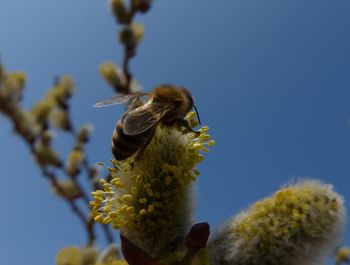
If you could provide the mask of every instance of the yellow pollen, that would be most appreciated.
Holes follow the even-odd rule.
[[[123,200],[127,202],[129,202],[133,200],[133,196],[130,194],[127,194],[123,195]]]
[[[103,215],[99,214],[101,215],[97,215],[94,219],[94,221],[98,223],[102,223],[104,219]]]
[[[139,213],[141,216],[146,214],[147,213],[146,209],[141,209],[139,212]]]
[[[206,141],[210,140],[210,136],[207,134],[203,134],[199,136],[199,140],[202,141]]]
[[[203,126],[200,130],[201,133],[206,133],[209,129],[209,127],[207,126]]]
[[[209,142],[208,140],[208,146],[214,146],[215,145],[215,141],[214,140],[210,140]]]
[[[202,151],[205,152],[209,152],[209,149],[205,147],[202,147]]]
[[[127,212],[130,213],[134,213],[135,211],[135,207],[134,206],[130,206],[127,208]]]
[[[107,219],[106,217],[103,221],[103,224],[108,224],[112,222],[112,219],[107,217]]]
[[[118,213],[115,211],[111,212],[107,215],[111,218],[113,218],[113,219],[118,217]]]

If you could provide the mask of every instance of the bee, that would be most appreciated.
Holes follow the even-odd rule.
[[[154,88],[150,93],[136,93],[117,96],[109,99],[97,102],[93,107],[102,107],[117,104],[125,104],[129,107],[117,123],[112,136],[112,152],[116,160],[121,161],[126,159],[138,152],[137,157],[140,155],[150,142],[155,132],[156,126],[161,123],[167,126],[177,125],[186,128],[188,132],[196,132],[189,126],[188,121],[184,119],[187,113],[194,107],[197,114],[198,120],[200,124],[199,114],[194,104],[193,98],[191,94],[186,88],[165,84]],[[147,101],[142,101],[143,96],[147,98]]]

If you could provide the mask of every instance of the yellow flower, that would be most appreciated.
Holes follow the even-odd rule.
[[[61,77],[56,83],[48,92],[46,96],[46,100],[51,100],[60,106],[65,106],[66,102],[72,95],[74,91],[74,84],[73,80],[70,76],[66,75],[66,76]]]
[[[80,196],[81,196],[81,192],[73,181],[69,179],[64,179],[56,181],[58,186],[59,184],[60,190],[59,190],[54,186],[52,186],[52,191],[56,194],[64,198],[76,198]]]
[[[36,121],[32,114],[30,112],[24,111],[20,108],[19,107],[14,109],[13,110],[11,116],[15,125],[15,131],[19,134],[21,135],[30,142],[34,142],[35,138],[37,138],[38,135],[40,131],[40,126]]]
[[[142,40],[144,33],[144,28],[142,24],[137,22],[134,22],[130,25],[128,25],[121,29],[121,30],[119,34],[119,40],[120,42],[128,47],[134,47]]]
[[[4,71],[0,77],[1,79],[0,86],[1,84],[0,91],[0,100],[5,100],[16,103],[22,99],[22,96],[26,80],[26,75],[24,72],[19,71],[17,72],[6,73]]]
[[[200,130],[200,135],[193,133],[187,133],[174,126],[170,127],[159,125],[150,143],[138,159],[133,156],[122,162],[113,161],[115,167],[110,169],[113,178],[109,183],[102,181],[104,189],[93,192],[94,200],[91,204],[92,214],[96,222],[111,223],[115,229],[121,229],[121,233],[137,246],[145,251],[151,256],[163,260],[164,264],[168,264],[182,257],[184,249],[182,245],[187,232],[192,222],[191,206],[192,184],[200,172],[194,168],[203,158],[202,152],[207,150],[207,146],[210,136],[206,133],[208,129]],[[194,118],[194,113],[190,113],[187,118],[191,122]]]
[[[111,86],[115,88],[117,88],[126,84],[126,78],[122,70],[112,62],[108,61],[107,61],[99,65],[99,72],[100,74],[107,83]]]
[[[50,112],[49,119],[51,125],[56,128],[61,130],[65,130],[67,131],[71,130],[72,127],[68,112],[59,108],[57,108]]]
[[[59,157],[57,153],[54,149],[47,145],[41,142],[40,142],[36,151],[36,155],[35,158],[38,163],[39,164],[43,166],[49,166],[47,165],[57,166],[57,167],[61,166],[61,161],[60,163]]]
[[[99,72],[102,77],[112,88],[119,93],[121,92],[125,93],[125,91],[124,90],[127,82],[125,74],[123,70],[112,62],[108,61],[105,62],[99,65]],[[132,79],[131,81],[130,79],[129,89],[131,93],[138,92],[142,90],[142,86],[134,79]]]
[[[110,7],[113,14],[116,18],[118,22],[123,23],[127,23],[128,19],[128,11],[124,0],[110,0]]]
[[[272,196],[258,202],[223,225],[211,241],[209,247],[210,255],[214,265],[224,264],[229,265],[295,265],[324,264],[325,256],[331,253],[339,242],[345,218],[345,211],[342,197],[333,191],[331,185],[326,185],[316,180],[305,180],[281,189]]]
[[[78,146],[79,147],[76,147],[69,153],[66,165],[67,173],[72,176],[76,176],[80,171],[85,159],[85,157],[84,150]]]

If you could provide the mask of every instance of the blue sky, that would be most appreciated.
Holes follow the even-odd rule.
[[[198,221],[208,221],[214,230],[218,224],[255,201],[270,194],[282,185],[296,178],[308,176],[333,183],[337,191],[350,201],[350,48],[350,0],[312,0],[306,1],[284,0],[223,0],[219,1],[199,0],[157,0],[148,15],[136,18],[146,26],[145,38],[130,68],[147,91],[157,84],[170,83],[186,86],[192,91],[201,115],[202,122],[210,126],[212,135],[217,143],[200,166],[201,174],[197,183],[196,217]],[[107,1],[0,0],[0,52],[8,70],[25,70],[29,77],[24,104],[27,108],[43,96],[52,83],[55,76],[68,73],[74,77],[78,89],[72,102],[75,124],[92,123],[95,127],[92,142],[88,148],[91,161],[107,161],[111,158],[110,139],[114,124],[121,114],[123,108],[115,107],[94,110],[91,106],[95,101],[114,95],[98,74],[97,65],[106,60],[121,62],[121,49],[116,40],[117,27],[107,8]],[[85,241],[84,231],[65,203],[51,195],[46,183],[33,163],[28,150],[22,141],[12,134],[9,122],[0,117],[0,147],[2,217],[0,221],[0,255],[3,263],[14,265],[27,263],[41,265],[52,264],[56,251],[65,245],[82,245]],[[62,153],[67,153],[73,143],[68,136],[59,136],[58,144]],[[345,243],[350,244],[349,225],[345,235]],[[105,244],[101,239],[99,243],[102,248]]]

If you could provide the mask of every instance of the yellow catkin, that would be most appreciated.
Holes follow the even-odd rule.
[[[200,173],[195,167],[197,163],[204,159],[203,152],[208,150],[210,139],[207,125],[200,129],[198,134],[184,132],[176,126],[172,127],[158,125],[151,141],[138,159],[133,156],[123,161],[111,160],[117,170],[112,170],[112,180],[104,187],[104,191],[93,194],[95,199],[94,206],[94,215],[97,220],[101,219],[100,215],[110,218],[114,229],[122,229],[124,235],[141,248],[148,252],[151,256],[156,257],[165,264],[175,264],[180,256],[176,253],[183,253],[183,241],[192,223],[191,206],[190,201],[191,185]],[[190,125],[196,124],[195,113],[191,112],[187,117]],[[106,206],[110,207],[108,211]]]
[[[299,265],[324,264],[325,256],[331,253],[339,241],[345,218],[345,211],[342,197],[333,191],[331,185],[326,185],[316,180],[305,180],[281,189],[273,195],[254,204],[246,211],[239,214],[220,228],[217,234],[213,236],[209,248],[213,265],[225,264],[232,265]]]

